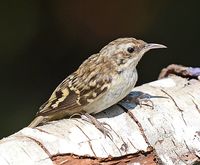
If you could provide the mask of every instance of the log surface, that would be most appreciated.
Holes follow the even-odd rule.
[[[200,161],[200,82],[194,79],[190,80],[175,76],[148,83],[138,87],[134,88],[130,95],[131,100],[125,100],[120,103],[121,106],[115,105],[108,109],[94,116],[100,121],[109,124],[111,128],[110,133],[110,137],[105,137],[105,135],[88,122],[78,118],[65,119],[57,121],[50,122],[46,125],[40,126],[34,129],[26,127],[18,132],[10,136],[5,138],[0,141],[0,165],[16,165],[27,164],[46,165],[57,164],[61,165],[70,164],[97,164],[104,163],[108,164],[125,163],[156,164],[192,164]],[[142,103],[147,105],[136,105],[133,101],[136,96],[143,92],[143,99]]]

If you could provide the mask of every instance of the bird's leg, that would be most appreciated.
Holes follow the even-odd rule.
[[[107,136],[112,139],[112,136],[109,131],[111,131],[111,126],[108,124],[107,123],[98,121],[96,118],[91,115],[87,113],[83,114],[85,115],[81,115],[81,118],[86,121],[94,125],[97,129],[103,133],[105,137]],[[110,128],[107,128],[108,127]]]
[[[86,121],[92,124],[105,135],[105,137],[107,136],[111,138],[112,138],[112,135],[108,132],[111,131],[111,126],[108,124],[104,122],[99,122],[96,118],[91,115],[87,113],[82,114],[84,113],[83,112],[81,113],[76,113],[70,116],[70,119],[74,117],[74,116],[78,116],[82,118],[81,119]],[[107,125],[109,128],[109,129],[106,127]]]
[[[75,113],[73,114],[68,118],[70,119],[74,117],[75,116],[79,116],[80,117],[84,114],[79,113]]]
[[[131,95],[126,96],[124,100],[130,102],[130,103],[134,103],[141,106],[140,107],[144,106],[143,105],[151,107],[153,110],[154,108],[154,103],[150,100],[150,96],[146,94],[141,92],[138,96],[129,96]]]

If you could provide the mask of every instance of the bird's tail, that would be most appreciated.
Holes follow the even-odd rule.
[[[43,123],[44,119],[44,116],[37,116],[28,126],[28,127],[33,128],[37,126],[41,123]]]

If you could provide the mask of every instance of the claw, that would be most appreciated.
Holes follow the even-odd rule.
[[[110,139],[114,139],[113,138],[110,132],[112,129],[110,125],[104,122],[101,122],[99,121],[94,117],[87,113],[83,114],[85,115],[81,115],[81,118],[86,121],[92,124],[100,131],[104,134],[104,135],[106,139],[106,136],[110,138]],[[110,128],[107,128],[108,127]]]
[[[151,109],[154,109],[154,103],[149,99],[151,98],[137,98],[138,102],[138,103],[140,106],[141,108],[143,105],[151,107]],[[150,105],[147,103],[151,103],[151,105]],[[143,104],[143,102],[144,102],[144,103]]]
[[[141,107],[144,105],[147,106],[152,107],[150,108],[154,109],[154,103],[150,100],[150,96],[144,93],[141,93],[139,96],[135,97],[127,96],[126,99],[127,101],[131,103],[131,102],[137,104]],[[147,104],[150,103],[151,103],[151,105]]]

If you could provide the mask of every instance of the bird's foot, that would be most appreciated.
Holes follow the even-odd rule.
[[[154,103],[150,100],[150,96],[148,94],[144,93],[140,93],[140,95],[133,97],[128,95],[125,99],[127,101],[131,103],[134,103],[140,106],[140,107],[144,106],[148,106],[152,108],[153,110],[154,108]]]
[[[81,115],[81,118],[86,121],[92,124],[100,131],[104,134],[104,135],[106,139],[106,135],[107,136],[112,139],[112,136],[110,132],[112,130],[110,125],[104,122],[101,122],[96,119],[96,118],[91,115],[87,113],[83,114],[85,115]]]

